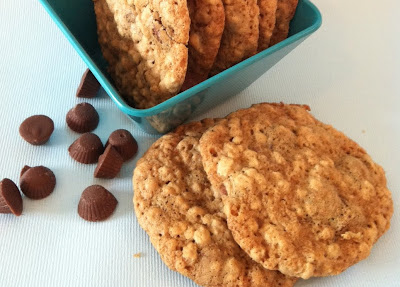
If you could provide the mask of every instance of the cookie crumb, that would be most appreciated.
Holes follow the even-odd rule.
[[[142,253],[140,252],[135,254],[132,256],[135,258],[141,258],[142,257]]]

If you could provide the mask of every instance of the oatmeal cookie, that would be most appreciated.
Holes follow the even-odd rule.
[[[366,151],[339,131],[315,119],[309,112],[307,106],[276,104],[257,104],[248,109],[239,110],[218,123],[204,134],[200,141],[200,150],[205,170],[214,188],[218,188],[223,197],[224,211],[227,217],[228,226],[240,247],[254,260],[268,269],[277,270],[287,275],[305,278],[338,274],[350,266],[367,257],[373,245],[383,233],[388,230],[393,210],[393,205],[390,192],[387,188],[384,170],[370,158]]]
[[[272,36],[270,40],[270,46],[274,45],[282,41],[288,37],[290,22],[294,16],[298,4],[298,0],[278,0],[277,6],[276,17],[276,21],[274,29]]]
[[[260,12],[259,21],[259,29],[258,52],[259,52],[268,48],[275,25],[276,17],[276,13],[278,0],[258,0],[258,4]]]
[[[181,90],[183,91],[207,79],[210,70],[213,65],[220,46],[221,39],[225,24],[225,14],[222,0],[187,0],[191,24],[188,50],[189,48],[188,68],[185,80]]]
[[[148,1],[132,0],[94,0],[94,4],[97,23],[98,38],[104,58],[108,63],[109,72],[119,90],[128,103],[138,108],[147,108],[157,105],[178,93],[184,81],[187,69],[188,55],[187,45],[189,38],[190,19],[186,0],[169,0],[165,1],[155,0]]]
[[[133,182],[134,186],[134,206],[137,218],[141,226],[148,234],[152,243],[168,267],[190,278],[200,285],[205,286],[257,286],[261,287],[276,286],[292,286],[296,279],[287,277],[276,271],[269,271],[253,261],[235,242],[227,226],[225,216],[222,210],[221,197],[215,196],[202,166],[202,162],[198,148],[198,141],[202,133],[216,122],[208,119],[201,122],[195,122],[180,127],[173,132],[162,137],[156,141],[138,162],[134,172]]]
[[[256,54],[257,50],[259,35],[259,9],[257,4],[257,0],[223,0],[225,12],[225,28],[222,36],[221,43],[216,59],[210,74],[214,75],[238,63],[243,60]]]

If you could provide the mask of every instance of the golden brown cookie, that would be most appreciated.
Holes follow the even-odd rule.
[[[278,0],[277,6],[275,27],[270,41],[270,46],[274,45],[282,41],[287,38],[289,32],[290,22],[294,16],[298,4],[298,0]]]
[[[225,23],[225,15],[222,0],[188,0],[187,2],[191,21],[191,25],[189,39],[189,51],[188,68],[184,84],[181,89],[183,91],[207,79],[209,73],[218,52]]]
[[[259,35],[259,9],[257,4],[257,0],[223,0],[225,12],[225,28],[222,36],[221,43],[216,59],[210,74],[214,75],[238,63],[243,60],[256,54],[257,50]]]
[[[266,50],[269,46],[270,41],[275,25],[276,17],[276,13],[278,0],[258,0],[258,4],[260,12],[259,19],[259,30],[258,51]]]
[[[268,271],[253,261],[239,247],[233,239],[231,233],[227,227],[220,197],[215,197],[202,166],[202,162],[198,148],[198,141],[201,135],[206,129],[214,124],[214,120],[207,119],[201,122],[195,122],[180,127],[172,133],[165,135],[155,142],[138,162],[134,172],[133,182],[134,186],[134,205],[137,218],[141,226],[148,234],[152,243],[159,253],[162,259],[168,267],[190,278],[200,285],[205,286],[255,286],[259,287],[280,286],[292,286],[295,280],[287,277],[276,271]]]
[[[270,270],[278,270],[285,274],[305,278],[338,274],[350,266],[367,257],[373,245],[389,227],[393,209],[393,205],[390,192],[387,188],[385,174],[382,168],[371,159],[364,149],[331,126],[321,123],[310,114],[307,106],[276,104],[257,104],[248,109],[239,110],[217,124],[203,135],[200,141],[200,149],[205,170],[213,186],[218,188],[223,195],[224,209],[227,216],[228,225],[236,241],[251,258]]]
[[[184,81],[187,69],[188,53],[187,45],[189,38],[190,19],[186,0],[168,0],[164,1],[154,0],[149,1],[129,0],[94,0],[99,42],[105,59],[109,65],[109,72],[120,92],[129,103],[138,108],[147,108],[157,105],[178,93]]]

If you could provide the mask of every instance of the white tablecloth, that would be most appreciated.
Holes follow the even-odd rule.
[[[151,245],[145,232],[139,227],[133,212],[131,175],[136,159],[125,165],[119,177],[113,180],[97,180],[92,177],[94,166],[78,164],[69,157],[67,147],[78,136],[66,127],[65,118],[67,111],[81,100],[75,98],[76,88],[86,67],[37,0],[0,0],[0,91],[1,95],[0,130],[0,178],[7,177],[18,182],[20,169],[25,165],[45,165],[53,170],[57,178],[57,185],[53,194],[46,199],[35,201],[24,198],[23,216],[0,215],[0,286],[196,286],[190,280],[166,268]],[[316,117],[344,132],[367,150],[374,160],[383,166],[387,173],[388,185],[393,194],[395,209],[391,229],[381,238],[373,249],[370,257],[338,276],[299,281],[298,286],[400,286],[400,224],[399,220],[400,170],[400,38],[399,1],[392,0],[376,1],[314,0],[323,15],[323,25],[318,31],[247,89],[224,104],[216,107],[202,116],[219,117],[250,104],[266,101],[278,101],[309,104]],[[119,202],[115,214],[107,221],[100,223],[88,223],[77,215],[77,205],[83,188],[95,183],[101,184],[114,193]],[[142,132],[116,108],[103,90],[99,97],[90,101],[99,112],[101,120],[96,132],[104,142],[114,129],[123,128],[130,130],[139,142],[139,157],[156,138]],[[27,117],[34,114],[46,114],[54,120],[56,130],[46,146],[32,146],[22,140],[18,133],[19,124]],[[133,254],[141,252],[142,258],[134,258]]]

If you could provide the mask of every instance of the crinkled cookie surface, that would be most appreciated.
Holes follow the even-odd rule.
[[[276,16],[276,20],[274,30],[272,36],[270,40],[270,46],[274,45],[282,41],[287,38],[289,32],[290,22],[295,14],[298,3],[298,0],[278,0],[277,7]]]
[[[231,233],[227,227],[225,216],[222,210],[221,198],[215,195],[203,169],[200,154],[197,149],[200,136],[206,129],[214,124],[214,120],[204,120],[179,127],[176,131],[162,137],[156,141],[138,162],[134,172],[134,205],[137,218],[141,226],[148,234],[152,243],[159,253],[162,259],[168,267],[190,278],[200,285],[205,286],[255,286],[259,287],[278,286],[292,286],[296,280],[285,276],[276,271],[268,271],[255,262],[243,251],[239,247],[233,239]]]
[[[94,0],[99,42],[105,59],[108,63],[109,72],[122,96],[132,105],[138,108],[149,108],[158,104],[177,94],[183,84],[187,70],[188,54],[187,44],[189,39],[190,19],[186,0],[153,0],[149,1],[129,0]]]
[[[185,80],[182,87],[182,91],[186,90],[199,83],[207,79],[216,57],[221,43],[221,39],[225,24],[225,14],[222,0],[188,0],[187,2],[191,21],[191,25],[189,39],[189,51],[188,68]]]
[[[214,75],[236,64],[245,59],[254,55],[257,51],[259,35],[259,8],[257,4],[257,0],[223,0],[225,12],[225,28],[222,36],[220,48],[210,73]]]
[[[270,43],[271,38],[275,27],[276,17],[277,6],[278,0],[258,0],[258,4],[260,12],[259,19],[259,29],[258,52],[268,48]]]
[[[390,192],[387,188],[384,171],[360,146],[332,127],[316,120],[308,111],[306,106],[275,104],[258,104],[231,114],[206,132],[200,140],[200,149],[205,170],[214,188],[218,188],[223,197],[224,209],[229,227],[235,240],[252,259],[271,270],[278,270],[287,275],[305,278],[338,274],[357,262],[367,257],[373,245],[389,227],[393,209],[393,205]]]

